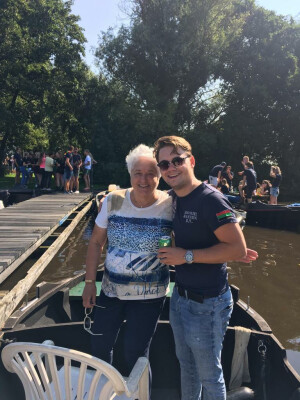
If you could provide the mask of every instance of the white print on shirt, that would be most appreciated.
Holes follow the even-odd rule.
[[[183,216],[184,219],[186,223],[192,223],[197,220],[197,212],[187,211],[186,210]]]

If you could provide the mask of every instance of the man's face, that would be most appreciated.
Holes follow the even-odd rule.
[[[179,190],[185,187],[190,184],[194,176],[194,157],[192,156],[185,159],[181,166],[175,166],[171,161],[176,157],[184,158],[190,154],[186,153],[183,149],[179,148],[177,153],[172,146],[166,146],[159,151],[158,162],[165,160],[171,162],[169,166],[167,170],[160,169],[162,177],[169,186],[175,190]]]

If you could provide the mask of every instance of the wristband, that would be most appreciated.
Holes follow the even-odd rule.
[[[86,283],[95,283],[95,280],[86,279],[85,282]]]

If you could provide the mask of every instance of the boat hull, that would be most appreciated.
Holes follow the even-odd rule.
[[[290,207],[278,205],[272,205],[266,204],[258,201],[252,203],[248,205],[247,210],[246,224],[249,225],[262,227],[274,229],[279,229],[292,231],[300,233],[300,207]]]
[[[38,297],[26,306],[15,312],[5,325],[2,339],[7,342],[11,340],[36,342],[40,343],[48,339],[53,340],[56,345],[90,353],[90,336],[83,328],[84,311],[80,294],[76,294],[71,288],[84,280],[84,273],[79,276],[62,282],[58,284],[46,283],[38,286]],[[251,329],[251,333],[248,349],[249,366],[251,381],[249,385],[256,393],[256,399],[269,400],[298,400],[300,397],[292,397],[300,387],[300,377],[287,362],[285,350],[272,333],[271,329],[265,320],[243,301],[238,298],[238,289],[233,286],[232,290],[235,303],[232,317],[225,337],[222,356],[225,380],[228,387],[231,373],[231,365],[234,349],[236,327],[241,326]],[[150,354],[150,361],[153,379],[152,386],[152,400],[180,400],[180,371],[178,362],[175,355],[175,349],[173,337],[168,315],[170,298],[168,296],[151,345]],[[0,362],[0,385],[3,398],[23,400],[25,395],[16,375],[8,373]],[[114,352],[114,365],[122,371],[123,337],[123,324]],[[260,351],[261,343],[266,350],[264,357]],[[96,278],[101,280],[102,270]],[[263,397],[263,392],[267,392],[267,397]],[[240,399],[245,397],[238,396],[233,398]]]

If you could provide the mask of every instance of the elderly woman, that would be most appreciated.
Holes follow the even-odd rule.
[[[129,153],[126,159],[127,166],[131,179],[131,188],[112,192],[105,199],[101,210],[97,217],[94,229],[89,243],[86,264],[86,282],[83,294],[83,307],[92,307],[96,301],[96,293],[95,278],[100,255],[108,238],[107,252],[101,292],[97,300],[93,327],[92,346],[92,354],[108,362],[112,363],[113,349],[121,325],[125,319],[126,323],[124,330],[124,357],[127,371],[121,371],[125,375],[129,374],[139,356],[148,356],[149,348],[164,302],[169,282],[169,273],[168,266],[161,263],[157,256],[160,237],[171,234],[172,226],[172,200],[167,193],[157,190],[160,174],[153,155],[153,149],[144,145],[140,145]]]

